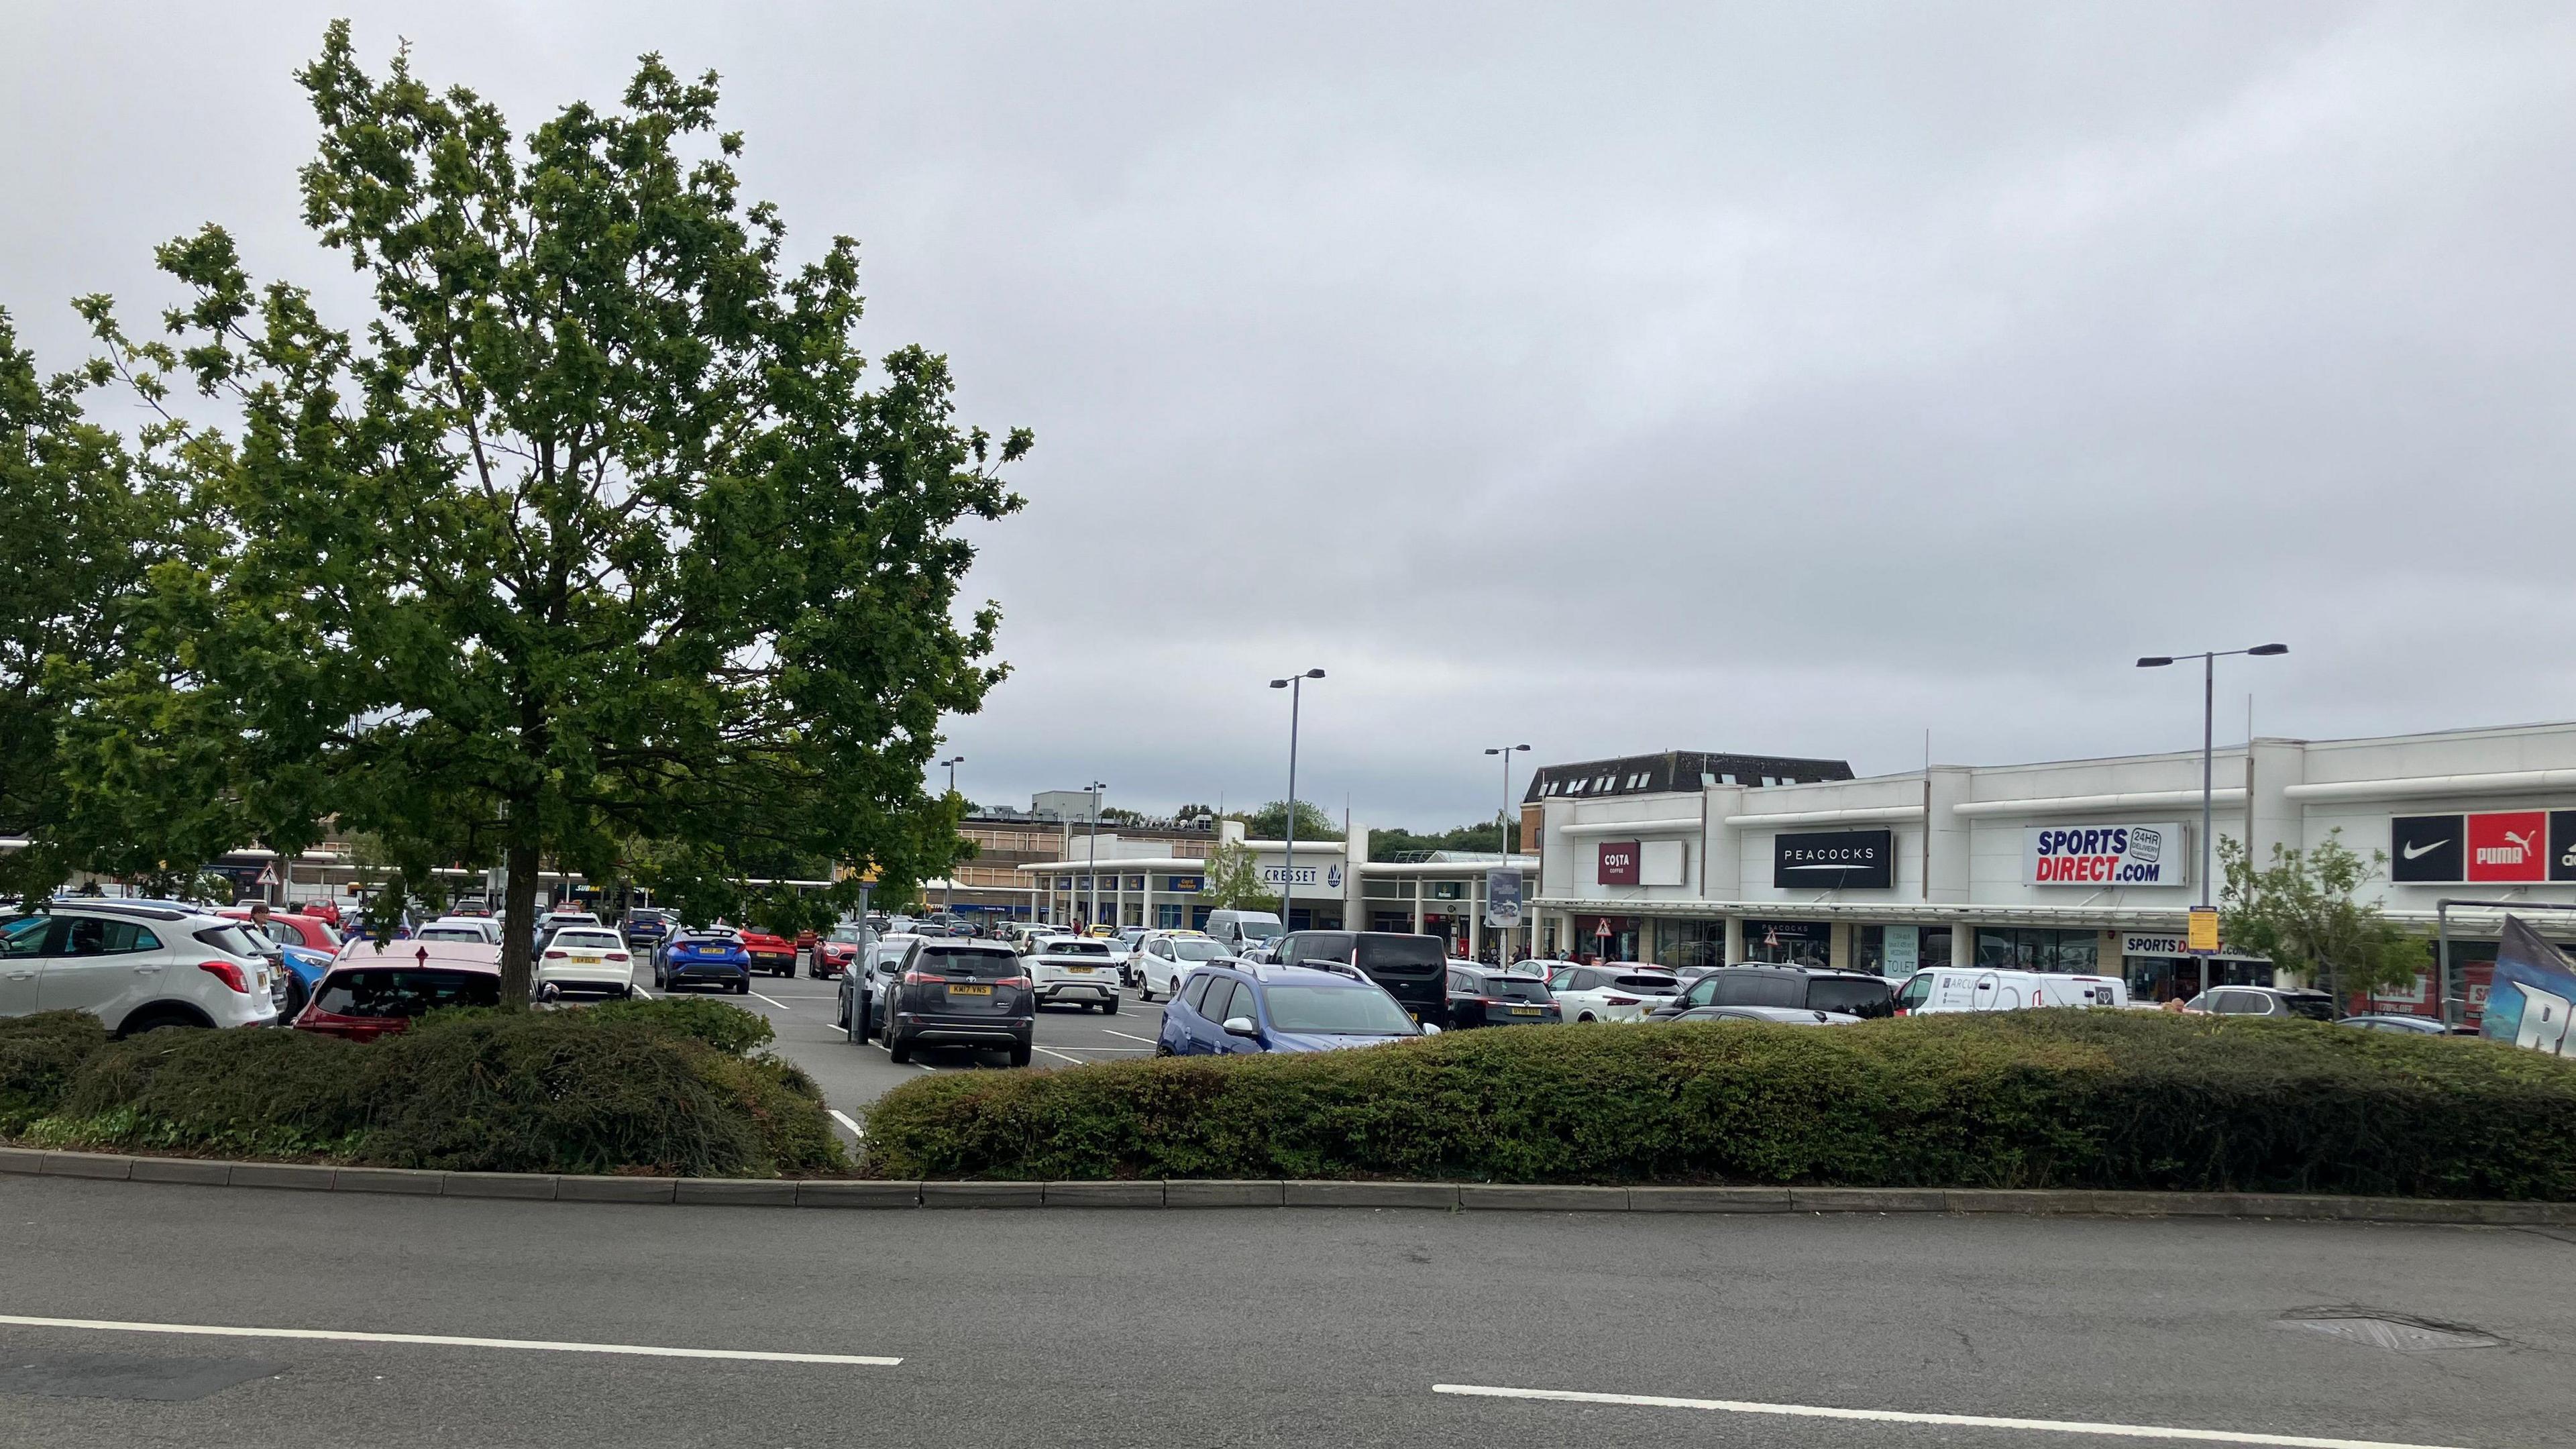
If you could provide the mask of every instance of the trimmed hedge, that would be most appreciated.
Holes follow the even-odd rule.
[[[945,1074],[904,1083],[869,1114],[867,1172],[888,1178],[1399,1178],[1534,1183],[1704,1183],[2245,1190],[2576,1200],[2576,1062],[2473,1040],[2389,1035],[2315,1023],[2137,1012],[2067,1010],[1923,1017],[1825,1029],[1716,1023],[1510,1027],[1328,1054],[1145,1060],[1034,1072]]]
[[[715,1003],[654,1001],[639,1006],[551,1012],[435,1012],[401,1034],[362,1044],[301,1031],[160,1031],[110,1043],[89,1019],[64,1012],[0,1023],[0,1110],[15,1113],[0,1129],[46,1145],[166,1150],[246,1157],[317,1157],[356,1164],[460,1170],[750,1176],[837,1170],[846,1165],[811,1078],[788,1063],[749,1051],[772,1035],[758,1015]]]

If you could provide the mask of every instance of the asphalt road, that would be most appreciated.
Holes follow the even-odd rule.
[[[1007,1069],[1007,1053],[946,1047],[918,1048],[913,1065],[894,1064],[880,1043],[852,1044],[837,1025],[838,981],[811,979],[800,959],[799,974],[790,978],[754,976],[750,997],[715,994],[718,999],[759,1012],[771,1020],[777,1036],[773,1049],[808,1070],[823,1089],[827,1104],[854,1121],[863,1122],[868,1105],[887,1090],[924,1072]],[[1074,1006],[1039,1008],[1032,1064],[1057,1066],[1151,1055],[1160,1023],[1161,1004],[1144,1005],[1129,991],[1115,1016]],[[635,978],[639,987],[650,990],[650,965],[639,965]]]
[[[2491,1449],[2569,1444],[2576,1393],[2576,1236],[2517,1230],[2246,1222],[1526,1214],[1383,1211],[759,1210],[383,1198],[0,1177],[0,1444],[37,1446],[598,1446],[1039,1445],[1762,1446],[1851,1449],[2150,1443],[2124,1433],[1465,1396],[1438,1386],[1670,1396],[1791,1408],[1955,1415]],[[2489,1347],[2408,1353],[2277,1322],[2299,1310],[2349,1305],[2471,1325],[2501,1341]],[[251,1337],[10,1323],[15,1318],[507,1340],[469,1345]],[[899,1358],[893,1365],[638,1356],[617,1346]]]

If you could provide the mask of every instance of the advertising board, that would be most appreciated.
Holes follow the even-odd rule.
[[[2175,886],[2187,884],[2191,853],[2185,827],[2177,822],[2127,823],[2035,826],[2025,830],[2025,883],[2047,886]]]

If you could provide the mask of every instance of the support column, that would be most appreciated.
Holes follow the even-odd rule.
[[[1729,965],[1742,964],[1745,960],[1744,924],[1742,916],[1730,914],[1724,920],[1724,962]]]
[[[1145,875],[1139,924],[1149,929],[1156,928],[1159,924],[1155,917],[1155,906],[1151,870]]]

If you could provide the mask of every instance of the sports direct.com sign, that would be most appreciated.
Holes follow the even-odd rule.
[[[2088,886],[2173,886],[2187,884],[2188,853],[2183,825],[2173,822],[2069,826],[2040,826],[2025,830],[2025,881],[2037,885]]]

